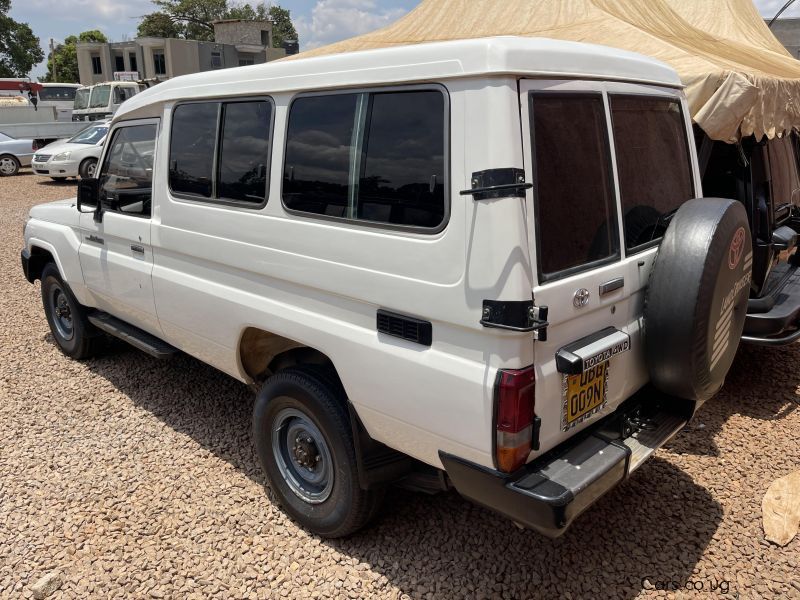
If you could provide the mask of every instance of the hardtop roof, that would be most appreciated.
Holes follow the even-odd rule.
[[[141,92],[125,102],[118,111],[117,118],[155,103],[211,97],[239,96],[378,85],[392,83],[437,81],[456,78],[506,75],[511,74],[525,77],[591,79],[645,83],[668,87],[681,87],[680,79],[672,68],[654,59],[630,52],[597,45],[541,38],[501,36],[495,37],[428,43],[274,62],[250,66],[198,73],[173,78]]]

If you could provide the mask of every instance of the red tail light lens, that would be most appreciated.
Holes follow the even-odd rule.
[[[532,435],[534,418],[535,382],[534,366],[519,370],[499,369],[495,387],[496,461],[498,470],[509,473],[515,471],[525,464],[532,447]]]

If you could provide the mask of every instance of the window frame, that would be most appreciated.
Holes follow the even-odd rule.
[[[98,181],[109,159],[110,150],[113,144],[114,137],[119,130],[128,127],[147,125],[155,125],[156,128],[154,140],[153,159],[153,165],[151,177],[151,210],[149,215],[125,212],[111,208],[100,199],[99,200],[103,212],[111,212],[118,215],[141,219],[146,219],[151,220],[153,216],[152,194],[155,187],[155,181],[158,156],[159,138],[161,134],[161,117],[137,119],[119,121],[110,128],[106,135],[107,144],[104,144],[102,155],[99,162],[100,168],[97,172]]]
[[[451,182],[452,178],[451,159],[451,121],[452,115],[449,91],[443,84],[430,83],[428,84],[418,84],[346,88],[334,90],[305,91],[294,95],[288,104],[284,123],[284,134],[282,154],[280,198],[282,208],[287,214],[317,221],[324,221],[390,231],[436,235],[445,230],[449,224],[451,213]],[[308,97],[318,97],[347,94],[406,92],[409,91],[438,91],[444,99],[444,117],[443,122],[444,146],[444,210],[441,223],[433,228],[387,223],[312,213],[288,207],[284,200],[284,175],[286,171],[286,160],[288,145],[288,127],[292,109],[296,100]]]
[[[230,97],[214,97],[176,102],[170,109],[170,125],[167,143],[167,187],[171,198],[176,201],[183,202],[209,204],[231,208],[240,208],[250,210],[263,210],[270,201],[272,160],[274,151],[274,136],[276,116],[276,106],[273,97],[265,94],[264,96]],[[268,149],[264,201],[258,204],[241,200],[221,198],[217,197],[217,185],[221,139],[224,129],[223,119],[224,115],[223,105],[227,104],[265,101],[270,105],[271,111],[270,125],[268,135]],[[179,106],[193,104],[207,104],[217,102],[217,117],[212,165],[212,194],[210,198],[174,191],[171,186],[169,174],[170,151],[176,110]]]
[[[617,173],[615,186],[618,199],[622,227],[621,232],[621,243],[625,248],[625,257],[632,256],[658,246],[663,238],[663,234],[659,237],[642,244],[628,248],[625,227],[625,216],[621,211],[624,207],[619,178],[619,162],[617,154],[617,140],[614,131],[614,116],[612,108],[612,96],[644,98],[671,102],[678,105],[682,123],[686,124],[686,116],[684,110],[684,104],[679,96],[631,91],[617,91],[609,88],[606,92],[608,118],[610,126],[609,134],[614,140],[614,158]],[[695,140],[690,140],[688,131],[685,126],[681,128],[684,138],[691,190],[691,199],[698,197],[698,192],[692,153]]]
[[[165,76],[167,75],[166,54],[165,49],[162,49],[153,49],[152,54],[154,74],[157,76],[161,75]],[[159,62],[156,58],[156,56],[161,56],[163,60],[163,72],[158,70]]]
[[[93,75],[102,75],[102,61],[100,55],[91,55],[92,71]]]
[[[614,160],[615,147],[612,142],[612,132],[609,128],[610,116],[606,93],[600,88],[595,89],[566,89],[558,90],[536,89],[528,90],[528,103],[529,135],[531,150],[530,164],[534,186],[532,191],[534,200],[533,205],[535,232],[536,267],[539,285],[563,279],[621,261],[623,256],[622,249],[622,241],[619,228],[619,203]],[[538,196],[538,184],[539,180],[536,156],[537,148],[534,127],[534,97],[566,97],[570,98],[587,96],[599,98],[603,109],[602,120],[607,158],[608,189],[612,212],[609,216],[609,220],[612,224],[612,238],[615,242],[615,250],[607,257],[549,273],[544,272],[542,266],[542,246],[541,223]]]

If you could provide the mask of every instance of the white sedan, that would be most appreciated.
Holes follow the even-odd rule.
[[[91,178],[95,176],[95,171],[109,127],[107,122],[98,122],[82,130],[70,139],[56,141],[38,150],[33,157],[31,164],[32,169],[37,175],[48,176],[54,179],[59,180],[69,177]]]

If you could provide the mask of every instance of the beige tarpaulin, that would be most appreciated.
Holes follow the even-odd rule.
[[[800,129],[800,61],[793,59],[767,28],[751,0],[423,0],[418,7],[392,25],[376,31],[297,55],[302,57],[426,42],[500,35],[536,36],[608,45],[649,55],[674,66],[685,83],[693,118],[714,139],[730,141],[749,135],[774,137],[792,129]]]

